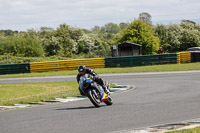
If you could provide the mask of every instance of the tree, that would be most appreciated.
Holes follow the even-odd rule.
[[[150,14],[146,12],[143,12],[139,14],[139,20],[141,20],[146,23],[148,24],[152,24],[151,17],[151,15]]]
[[[13,36],[18,33],[18,31],[6,30],[0,30],[0,32],[3,32],[5,36]]]
[[[116,24],[112,23],[108,23],[104,25],[101,29],[108,33],[115,33],[115,34],[119,32],[120,31],[120,27]]]
[[[121,29],[122,30],[126,29],[128,27],[129,23],[125,23],[123,22],[119,24],[119,26]]]
[[[126,41],[135,43],[143,45],[142,46],[142,53],[145,54],[153,54],[157,53],[157,52],[159,48],[159,39],[155,34],[155,32],[153,28],[149,25],[145,23],[141,20],[134,20],[127,28],[123,33],[122,37],[118,40],[119,43],[126,42]]]
[[[66,24],[61,24],[57,29],[55,32],[55,36],[58,40],[59,44],[58,44],[60,49],[58,55],[62,56],[71,57],[72,57],[73,53],[72,52],[75,46],[74,47],[74,42],[71,38],[70,31],[70,27]]]
[[[198,29],[195,28],[197,27],[196,24],[192,21],[186,20],[188,21],[183,21],[180,25],[180,26],[182,29],[180,41],[181,43],[181,50],[185,50],[190,47],[199,47],[200,45],[200,33]]]
[[[194,21],[188,20],[182,20],[182,24],[184,22],[195,24],[196,24]]]
[[[181,51],[185,51],[187,48],[194,47],[199,47],[200,45],[200,33],[198,31],[192,30],[186,30],[185,28],[182,32],[182,35],[180,39],[181,45],[180,49]]]
[[[93,32],[99,32],[101,29],[101,27],[99,26],[94,26],[92,29]]]
[[[47,27],[41,27],[40,30],[41,33],[53,32],[54,31],[53,28]]]
[[[170,44],[169,43],[168,39],[169,35],[168,27],[164,25],[160,24],[158,24],[155,28],[155,32],[156,32],[160,40],[160,44],[163,48],[165,51],[166,52],[172,51],[170,50],[172,49]]]
[[[185,51],[187,48],[192,47],[200,46],[200,29],[198,25],[190,21],[184,21],[180,24],[172,24],[168,26],[161,25],[157,25],[156,28],[156,32],[161,41],[160,40],[161,44],[165,50],[165,51],[172,52]]]
[[[60,46],[58,38],[57,38],[53,35],[52,34],[48,36],[44,36],[46,37],[42,39],[43,46],[45,51],[46,56],[50,56],[59,55],[59,52],[61,48],[61,46]]]

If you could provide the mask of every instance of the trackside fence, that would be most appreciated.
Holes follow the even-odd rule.
[[[93,68],[102,68],[123,67],[144,66],[149,65],[168,64],[185,63],[196,62],[200,62],[200,51],[198,52],[184,52],[167,54],[159,55],[150,55],[130,56],[117,57],[101,58],[80,59],[72,60],[53,61],[43,62],[33,62],[29,63],[11,64],[1,64],[0,67],[0,74],[9,74],[28,73],[43,72],[56,71],[71,70],[75,70],[77,69],[79,65],[86,65],[86,67]]]
[[[191,52],[191,62],[200,62],[200,51],[196,51],[198,52]]]
[[[113,67],[124,67],[141,66],[151,65],[164,64],[172,64],[177,63],[177,54],[175,53],[171,53],[173,54],[154,55],[149,55],[133,56],[129,56],[117,57],[105,58],[105,66],[106,68]]]
[[[104,58],[92,58],[90,59],[85,59],[71,60],[57,61],[41,62],[36,62],[30,63],[30,69],[31,73],[36,72],[43,72],[56,71],[71,70],[75,70],[77,69],[79,65],[85,65],[86,67],[93,68],[103,68],[105,67],[105,63]]]
[[[177,53],[177,64],[186,63],[190,63],[191,61],[191,52],[179,52],[181,53]]]
[[[26,73],[30,73],[30,64],[28,63],[21,63],[19,64],[1,64],[0,67],[0,74],[13,74]]]

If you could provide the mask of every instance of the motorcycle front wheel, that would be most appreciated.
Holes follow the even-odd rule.
[[[90,91],[89,89],[88,93],[88,97],[93,104],[94,106],[99,107],[100,107],[101,100],[100,102],[100,100],[96,95],[99,95],[97,94],[95,95],[91,89]]]
[[[108,106],[113,104],[112,99],[109,95],[107,101],[103,102],[107,105],[108,105]]]

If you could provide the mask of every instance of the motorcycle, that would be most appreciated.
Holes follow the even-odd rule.
[[[103,88],[93,80],[91,75],[87,74],[80,76],[80,78],[79,85],[80,89],[85,95],[86,96],[88,97],[93,104],[94,106],[99,107],[100,107],[100,103],[104,102],[107,105],[111,105],[113,104],[112,99],[109,94],[107,94],[105,93]],[[108,89],[110,89],[109,86],[108,82],[106,82],[106,87],[107,85]]]

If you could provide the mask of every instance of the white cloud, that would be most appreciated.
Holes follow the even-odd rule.
[[[38,28],[42,26],[47,26],[55,28],[59,26],[59,24],[64,23],[83,28],[90,28],[96,25],[101,26],[109,22],[117,23],[124,22],[138,18],[139,13],[143,12],[147,12],[151,14],[153,21],[157,21],[157,22],[166,20],[171,21],[185,19],[199,19],[200,13],[200,1],[196,0],[169,0],[165,1],[161,0],[0,0],[0,10],[1,8],[0,17],[1,18],[0,25],[0,29],[25,30],[28,28]]]

